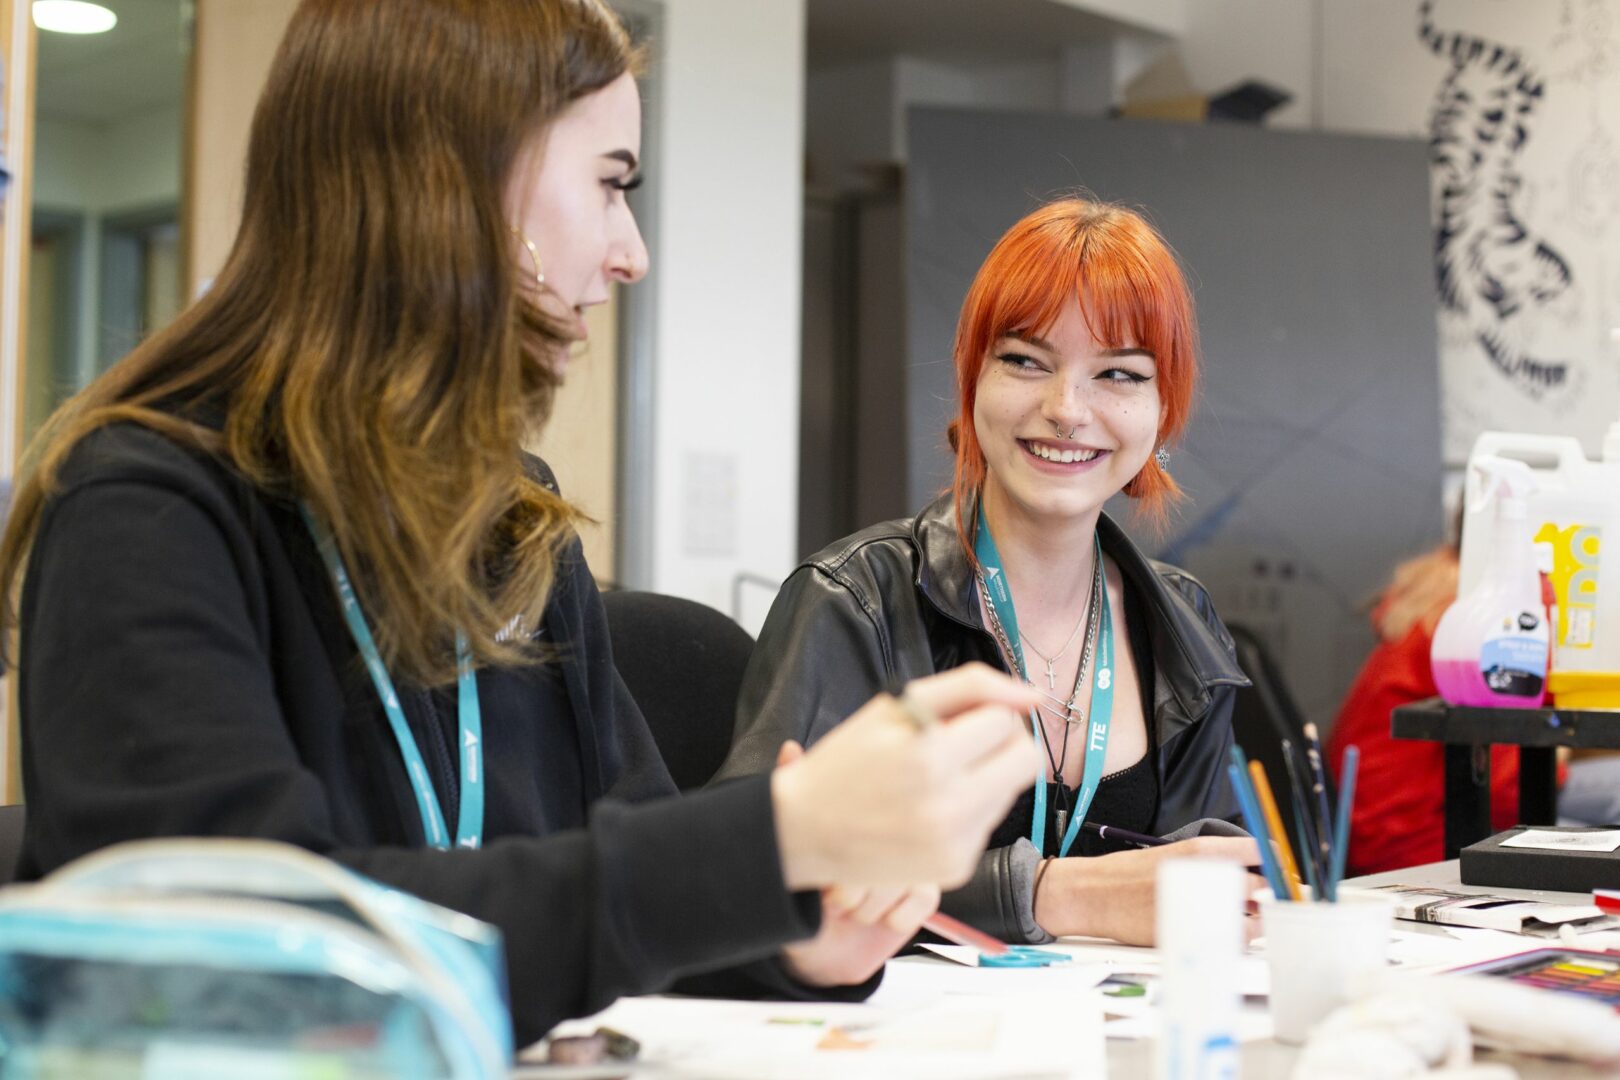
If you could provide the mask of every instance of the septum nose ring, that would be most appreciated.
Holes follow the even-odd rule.
[[[1077,428],[1072,426],[1066,430],[1057,421],[1052,421],[1057,437],[1061,440],[1066,440],[1071,438]]]

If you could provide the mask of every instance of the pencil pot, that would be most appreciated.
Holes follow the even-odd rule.
[[[1385,967],[1394,906],[1385,898],[1346,893],[1335,903],[1281,901],[1266,893],[1260,896],[1267,959],[1270,972],[1270,1006],[1276,1040],[1293,1044],[1303,1043],[1311,1027],[1352,997],[1358,980]]]

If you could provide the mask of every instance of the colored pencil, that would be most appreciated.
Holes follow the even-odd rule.
[[[1359,763],[1359,747],[1351,746],[1346,749],[1342,760],[1339,789],[1338,815],[1334,824],[1335,828],[1330,873],[1331,886],[1336,896],[1338,886],[1344,877],[1356,779]]]
[[[1278,900],[1288,900],[1288,894],[1270,842],[1265,822],[1259,810],[1255,796],[1249,786],[1247,774],[1235,760],[1227,769],[1229,777],[1247,827],[1258,847],[1263,874]],[[1241,761],[1241,752],[1234,746],[1233,757]]]
[[[1282,739],[1281,744],[1290,791],[1290,800],[1299,834],[1295,838],[1299,845],[1299,853],[1307,881],[1312,883],[1315,900],[1327,899],[1321,891],[1321,883],[1327,876],[1330,845],[1318,843],[1316,821],[1307,808],[1310,787],[1305,783],[1293,744],[1290,739]]]
[[[1296,838],[1302,852],[1311,852],[1313,845],[1309,835],[1311,831],[1310,817],[1305,810],[1302,798],[1298,790],[1290,790],[1290,796],[1295,816],[1297,833]],[[1302,860],[1307,883],[1311,888],[1313,900],[1320,901],[1332,900],[1323,887],[1327,871],[1326,864],[1318,868],[1317,861],[1313,858],[1307,857]]]
[[[923,922],[922,927],[955,944],[975,948],[988,955],[999,956],[1005,955],[1010,951],[1008,945],[989,935],[942,912],[937,911]]]
[[[1306,759],[1310,768],[1318,825],[1314,835],[1318,843],[1320,864],[1325,876],[1331,861],[1332,820],[1327,791],[1324,762],[1318,728],[1312,721],[1302,725],[1306,741]]]
[[[1250,761],[1249,766],[1250,775],[1260,808],[1277,848],[1290,898],[1295,901],[1301,901],[1300,877],[1290,841],[1283,826],[1272,789],[1263,766],[1259,761]]]

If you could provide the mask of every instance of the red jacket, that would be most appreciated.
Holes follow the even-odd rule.
[[[1420,619],[1404,637],[1395,642],[1381,642],[1368,658],[1349,691],[1328,739],[1328,763],[1337,774],[1345,747],[1358,745],[1361,756],[1352,812],[1347,875],[1361,875],[1439,861],[1443,856],[1444,788],[1443,746],[1435,742],[1395,739],[1390,735],[1391,711],[1396,707],[1438,694],[1430,669],[1431,634]],[[1517,822],[1518,747],[1495,746],[1491,758],[1492,824],[1499,831]]]

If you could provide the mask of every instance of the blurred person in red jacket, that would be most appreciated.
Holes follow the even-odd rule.
[[[1346,747],[1358,745],[1361,757],[1352,815],[1347,867],[1349,875],[1370,874],[1443,860],[1444,768],[1442,743],[1393,738],[1389,732],[1392,709],[1439,694],[1429,664],[1435,625],[1458,594],[1458,553],[1449,542],[1399,565],[1371,615],[1378,641],[1347,694],[1327,741],[1329,765],[1337,772]],[[1559,765],[1558,809],[1560,824],[1604,824],[1620,820],[1620,757],[1606,756]],[[1491,750],[1491,827],[1499,831],[1518,824],[1518,747],[1498,745]]]

